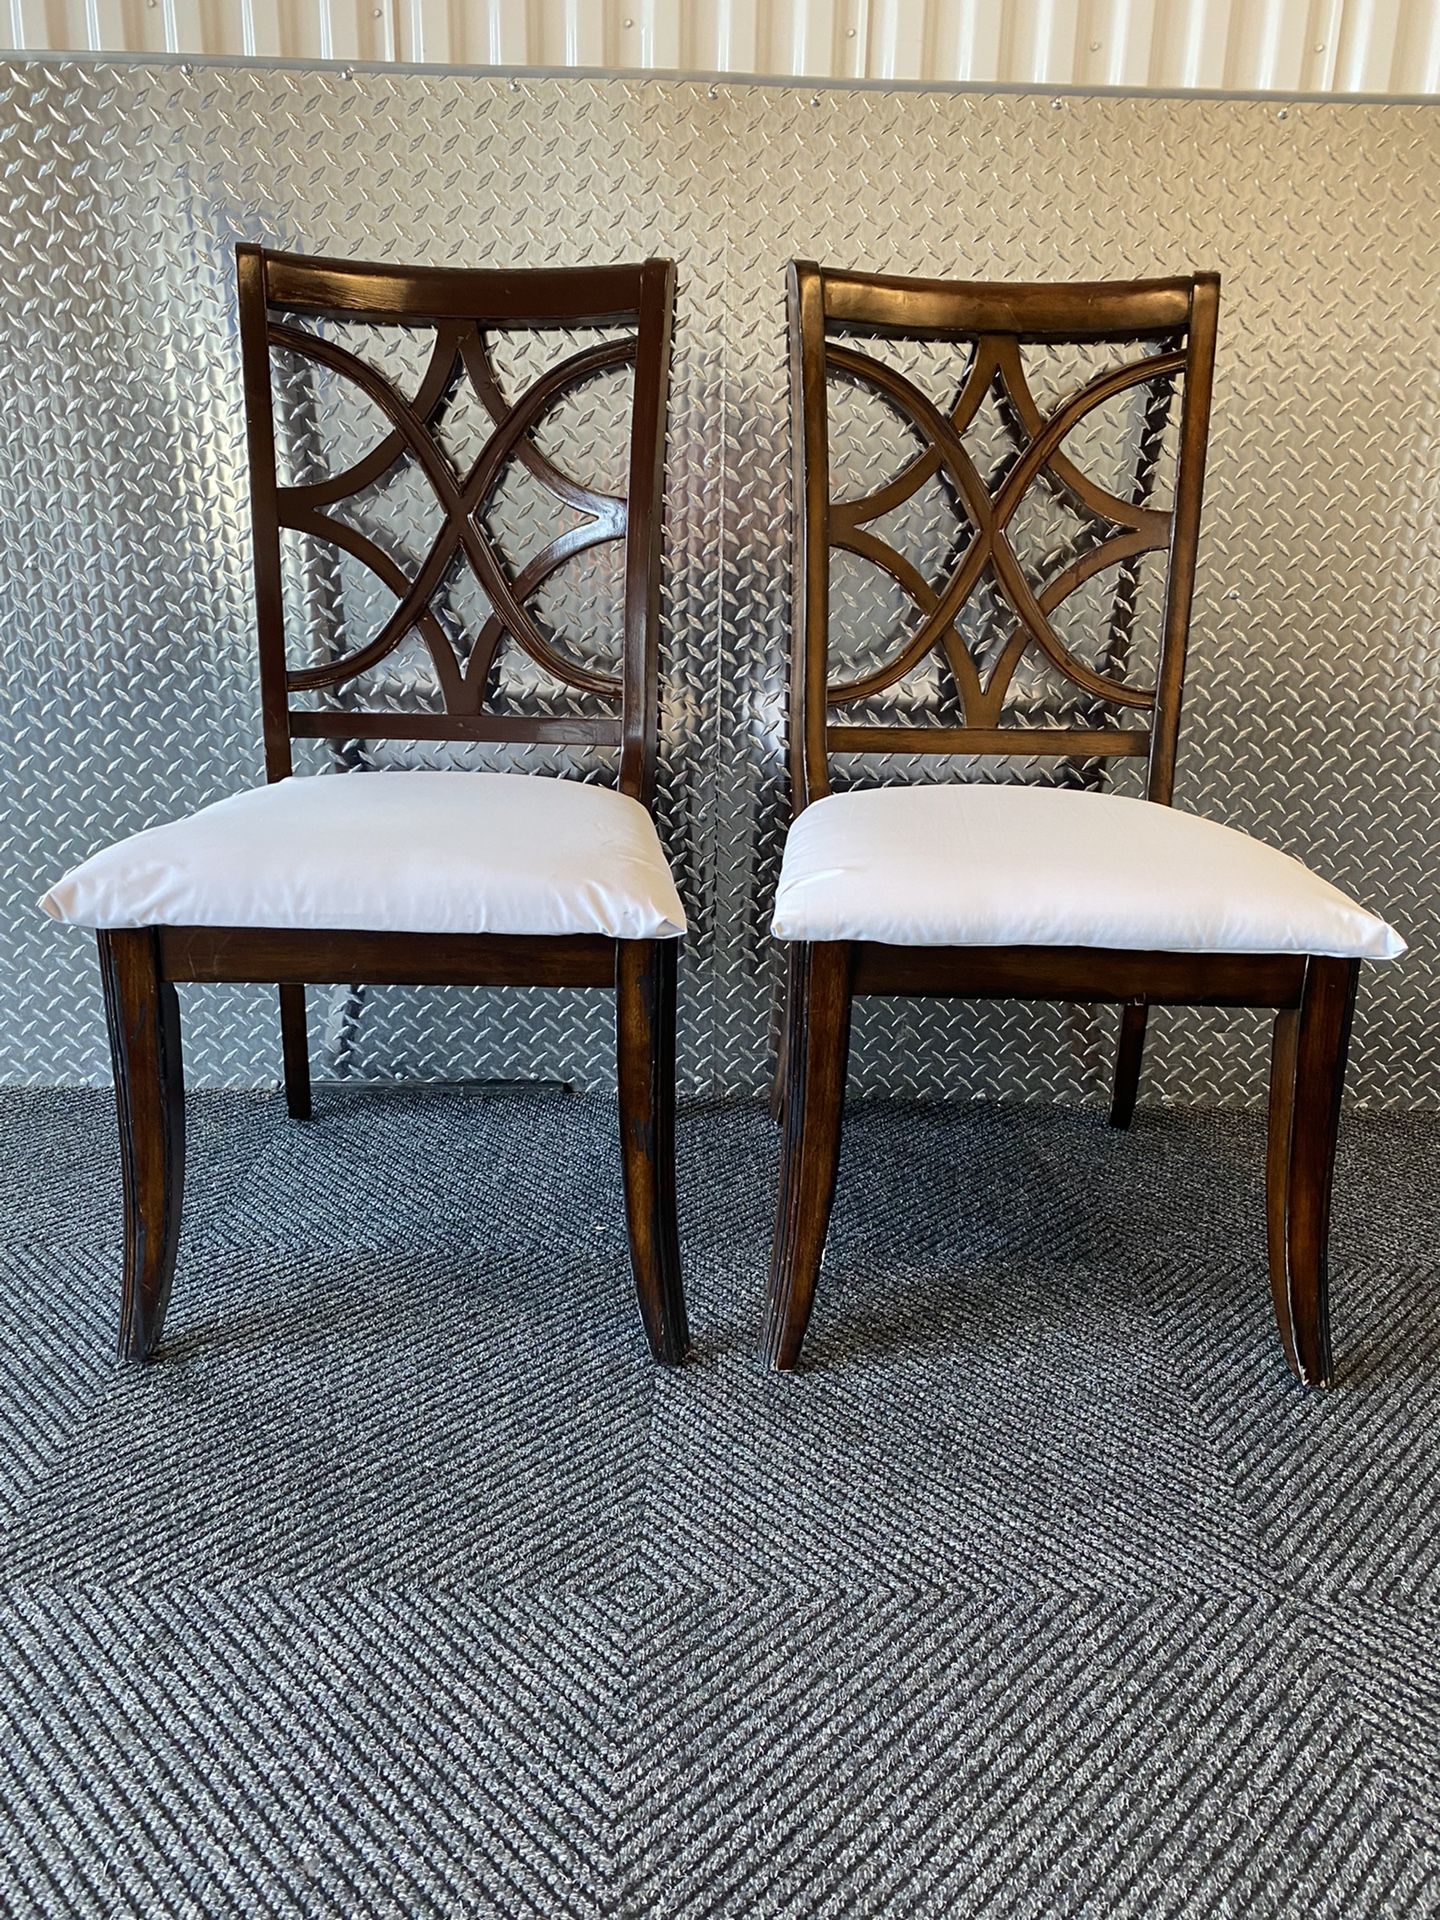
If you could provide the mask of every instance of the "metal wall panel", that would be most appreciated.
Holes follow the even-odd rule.
[[[17,51],[65,50],[113,53],[382,61],[397,59],[396,0],[8,0],[9,45]]]
[[[193,69],[30,61],[0,69],[0,262],[7,288],[0,335],[7,427],[0,477],[0,645],[9,711],[0,739],[8,960],[0,979],[0,1078],[48,1081],[106,1077],[99,995],[90,941],[42,920],[32,902],[48,879],[100,842],[229,791],[260,774],[231,254],[236,238],[349,254],[524,265],[671,253],[681,267],[667,524],[664,829],[695,922],[683,969],[682,1073],[691,1090],[756,1093],[767,1077],[774,961],[763,928],[785,820],[780,734],[789,591],[782,263],[793,253],[905,272],[1088,277],[1216,266],[1226,276],[1214,445],[1179,800],[1288,847],[1391,915],[1415,945],[1405,962],[1367,969],[1350,1087],[1357,1100],[1402,1106],[1440,1103],[1435,956],[1440,467],[1436,117],[1428,107],[1045,97],[228,67]],[[540,1075],[603,1083],[611,1072],[605,996],[385,992],[315,996],[320,1072],[358,1076]],[[1111,1012],[867,1005],[856,1025],[856,1083],[926,1094],[1093,1098],[1103,1091],[1114,1018]],[[1263,1086],[1263,1023],[1251,1015],[1157,1015],[1149,1092],[1171,1100],[1250,1101]],[[279,1073],[272,996],[246,988],[187,993],[187,1055],[195,1082],[251,1082]]]
[[[1416,95],[1440,93],[1440,0],[9,0],[9,37],[15,50],[156,53],[645,71],[955,83]]]

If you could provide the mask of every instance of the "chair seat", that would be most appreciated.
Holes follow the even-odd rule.
[[[801,812],[788,837],[771,931],[786,942],[859,940],[903,946],[1066,946],[1204,953],[1301,954],[1387,958],[1405,951],[1395,931],[1293,858],[1238,831],[1169,807],[1113,795],[1012,784],[894,786],[829,795]]]
[[[146,830],[96,854],[60,881],[40,903],[57,920],[98,928],[175,925],[521,935],[599,934],[619,939],[670,938],[684,933],[685,916],[652,820],[642,804],[607,787],[523,774],[393,771],[288,778],[263,788],[235,794],[184,819]]]

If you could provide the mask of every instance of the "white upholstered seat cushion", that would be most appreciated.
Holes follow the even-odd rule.
[[[652,820],[640,803],[609,788],[551,777],[491,773],[396,771],[298,777],[231,796],[186,818],[149,829],[95,854],[54,886],[41,904],[56,919],[92,927],[172,925],[530,935],[600,934],[623,939],[668,938],[684,933],[684,913]]]
[[[1172,808],[1114,795],[1013,784],[899,786],[830,795],[802,811],[788,836],[771,931],[783,941],[861,940],[905,946],[1067,946],[1211,953],[1286,953],[1387,958],[1405,951],[1395,931],[1291,857],[1238,831]]]

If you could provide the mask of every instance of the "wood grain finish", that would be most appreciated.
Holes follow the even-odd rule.
[[[614,941],[602,936],[513,936],[379,932],[373,931],[166,927],[158,930],[166,977],[181,982],[279,982],[283,984],[534,986],[611,986],[614,979]]]
[[[620,789],[648,803],[653,781],[658,634],[661,487],[674,294],[673,263],[655,259],[633,267],[515,271],[403,268],[278,255],[245,244],[237,248],[240,324],[250,458],[257,617],[267,773],[272,780],[290,772],[295,737],[449,739],[621,746]],[[328,542],[376,575],[398,603],[379,631],[350,654],[320,666],[288,667],[280,539],[286,528]],[[276,349],[324,367],[354,387],[378,412],[389,431],[348,469],[305,484],[285,485],[278,478],[271,354]],[[625,587],[621,671],[611,675],[575,659],[538,621],[528,603],[574,553],[610,541],[625,547]],[[560,400],[602,373],[634,367],[627,494],[610,496],[585,485],[538,446],[533,431]],[[408,465],[418,470],[435,497],[441,523],[413,574],[333,509]],[[551,542],[514,573],[485,531],[485,509],[509,462],[518,460],[564,513],[566,523]],[[445,711],[418,715],[357,704],[326,710],[301,697],[342,687],[376,668],[412,635],[427,649]],[[546,370],[524,392],[506,399],[490,359],[487,327],[534,328],[633,326],[634,332],[577,351]],[[434,343],[414,396],[408,398],[370,362],[303,323],[334,317],[434,329]],[[555,685],[616,706],[614,718],[579,711],[532,717],[489,711],[493,665],[504,645],[518,646]],[[439,424],[460,383],[467,382],[493,428],[463,473],[455,470],[436,435]],[[458,648],[436,600],[455,565],[467,566],[493,609],[467,650]]]
[[[1328,1295],[1328,1240],[1335,1153],[1347,1051],[1359,966],[1355,961],[1317,957],[1309,960],[1301,1005],[1277,1014],[1273,1040],[1267,1168],[1267,1221],[1270,1277],[1276,1317],[1287,1359],[1299,1379],[1307,1385],[1326,1386],[1332,1377]]]
[[[288,1113],[292,1119],[307,1120],[312,1117],[312,1095],[308,1039],[306,998],[303,984],[280,984],[279,991],[284,1082]]]
[[[614,747],[621,744],[622,734],[619,720],[578,716],[557,716],[529,719],[493,714],[390,714],[352,707],[331,713],[291,708],[288,718],[288,738],[359,740],[383,735],[389,739],[469,741],[542,745]]]
[[[1140,998],[1154,1004],[1276,1007],[1298,1005],[1307,966],[1303,956],[1215,955],[1071,947],[905,947],[856,942],[852,991],[863,994],[1123,1003]]]
[[[1219,298],[1216,276],[1069,287],[976,285],[835,272],[800,261],[789,268],[792,428],[796,465],[795,630],[790,679],[790,773],[795,812],[831,792],[830,755],[855,752],[1147,756],[1147,798],[1171,802],[1204,480]],[[1291,955],[1228,955],[1059,948],[898,947],[860,941],[848,947],[792,945],[774,1107],[783,1129],[780,1194],[763,1338],[765,1357],[779,1368],[795,1364],[812,1306],[838,1161],[851,998],[856,994],[951,996],[1119,1003],[1122,1009],[1110,1121],[1126,1128],[1134,1112],[1151,1004],[1276,1008],[1268,1174],[1270,1273],[1282,1343],[1292,1370],[1308,1385],[1331,1377],[1324,1263],[1336,1132],[1356,963]],[[829,677],[829,567],[835,549],[877,564],[909,595],[920,615],[893,658],[845,682]],[[915,430],[922,447],[899,476],[860,500],[830,499],[827,380],[859,381],[882,393]],[[1005,532],[1028,486],[1039,481],[1111,531],[1047,584],[1025,581]],[[969,537],[948,581],[933,587],[874,531],[934,476],[943,474],[969,522]],[[1150,383],[1133,487],[1126,498],[1098,487],[1062,450],[1067,436],[1105,397]],[[1000,712],[1022,654],[1031,647],[1089,696],[1138,715],[1125,725],[1035,729],[1003,724]],[[949,670],[966,725],[852,725],[831,716],[901,680],[934,651]],[[1046,416],[1030,394],[1020,349],[1027,343],[1145,342],[1157,351],[1102,372]],[[853,343],[860,336],[957,341],[973,348],[959,397],[949,414]],[[1164,548],[1168,562],[1156,685],[1143,689],[1123,680],[1134,620],[1133,568],[1144,553]],[[1049,621],[1055,607],[1106,564],[1121,574],[1099,669],[1073,655]],[[959,614],[987,571],[1016,621],[986,682],[960,633]],[[1016,453],[987,483],[962,445],[964,429],[991,393],[1011,416]],[[1183,378],[1174,504],[1153,504],[1154,446],[1168,421],[1167,376]]]
[[[1166,596],[1147,788],[1148,798],[1168,804],[1172,800],[1204,486],[1213,379],[1219,291],[1218,277],[1206,275],[1195,278],[1190,324],[1190,350],[1184,392]]]
[[[809,1321],[830,1218],[839,1162],[850,1026],[852,953],[848,943],[794,943],[790,946],[782,1159],[777,1218],[766,1301],[762,1351],[769,1365],[784,1370],[795,1366]]]
[[[1110,1126],[1123,1130],[1130,1126],[1137,1101],[1148,1018],[1148,1006],[1143,1003],[1128,1003],[1123,1008],[1117,1045],[1110,1115]]]
[[[1150,798],[1169,800],[1203,487],[1218,296],[1216,277],[1049,288],[921,281],[845,273],[798,261],[789,270],[793,444],[798,471],[794,587],[797,642],[791,677],[791,769],[796,808],[830,791],[829,756],[861,752],[1148,757]],[[879,568],[914,605],[917,616],[890,657],[847,681],[828,674],[830,558],[839,550]],[[901,472],[867,495],[837,502],[830,494],[827,384],[844,381],[878,393],[913,431],[921,447]],[[947,580],[927,581],[880,529],[935,479],[942,479],[961,509],[967,536]],[[1100,406],[1133,388],[1149,394],[1129,489],[1113,492],[1085,473],[1065,451],[1065,442]],[[1037,486],[1063,497],[1098,534],[1090,547],[1044,581],[1031,582],[1010,539],[1011,524]],[[1138,724],[1045,728],[1002,722],[1021,662],[1032,652],[1094,704],[1137,715]],[[843,711],[905,680],[936,654],[964,716],[960,727],[852,724]],[[1136,359],[1119,359],[1045,413],[1033,393],[1022,348],[1037,342],[1150,344]],[[859,337],[954,340],[973,349],[958,399],[947,413],[893,365],[854,344]],[[1165,553],[1167,588],[1157,683],[1147,688],[1127,679],[1136,567],[1146,552]],[[1057,608],[1108,567],[1118,570],[1110,633],[1098,667],[1081,657],[1054,623]],[[1014,441],[1015,456],[988,478],[980,472],[963,436],[992,396]],[[1177,379],[1184,389],[1174,506],[1153,503],[1154,455]],[[987,662],[973,651],[961,618],[988,582],[1014,623]]]
[[[649,805],[655,773],[661,510],[675,268],[667,261],[600,269],[476,272],[308,260],[243,246],[236,250],[251,486],[262,718],[268,779],[291,774],[293,738],[491,740],[538,746],[616,745],[619,788]],[[680,1361],[688,1344],[674,1199],[675,944],[618,942],[602,936],[533,937],[395,932],[166,926],[100,935],[120,1119],[126,1231],[121,1351],[145,1356],[159,1341],[174,1265],[181,1202],[184,1120],[176,982],[271,982],[279,986],[287,1108],[298,1119],[312,1111],[304,990],[311,983],[610,988],[616,995],[622,1152],[634,1268],[646,1335],[659,1359]],[[287,667],[280,553],[282,527],[326,537],[381,576],[400,604],[380,635],[348,656],[320,667]],[[351,468],[304,487],[277,483],[271,347],[308,355],[354,385],[376,406],[388,430]],[[564,473],[530,433],[557,398],[597,371],[634,368],[626,497],[603,496]],[[619,671],[607,674],[572,659],[525,605],[568,555],[606,539],[624,542],[625,592]],[[329,510],[409,458],[419,465],[441,508],[443,524],[413,578]],[[514,576],[488,544],[480,518],[498,477],[515,460],[577,521]],[[483,327],[579,328],[616,322],[633,328],[623,339],[571,355],[510,403],[501,397],[486,351]],[[413,632],[431,651],[445,710],[423,714],[314,706],[313,699],[366,673]],[[435,347],[411,400],[355,355],[292,323],[298,315],[433,329]],[[559,683],[611,703],[616,712],[525,718],[486,710],[489,665],[502,641],[516,644]],[[441,632],[433,597],[450,561],[464,558],[495,609],[464,668]],[[495,429],[464,475],[450,467],[434,432],[448,394],[468,378]]]
[[[428,325],[445,318],[565,328],[621,322],[636,317],[636,268],[621,266],[511,270],[403,266],[272,252],[241,245],[239,256],[261,255],[270,301],[278,308],[322,318],[362,320],[377,323]]]
[[[119,1131],[124,1213],[124,1243],[119,1348],[121,1358],[147,1358],[159,1341],[172,1284],[178,1246],[184,1181],[184,1091],[179,1011],[175,988],[163,977],[158,940],[154,929],[100,932],[98,946],[114,1074]]]
[[[619,1113],[623,1173],[632,1262],[642,1318],[654,1357],[670,1365],[684,1360],[690,1344],[681,1274],[674,1169],[676,946],[675,941],[618,942],[616,964]]]
[[[831,725],[826,729],[828,751],[864,753],[940,753],[960,755],[1033,756],[1072,758],[1078,756],[1137,757],[1149,754],[1151,739],[1148,729],[1033,728],[1024,726],[947,728],[936,726],[869,726]]]
[[[874,336],[969,341],[980,335],[999,334],[1024,342],[1119,341],[1164,337],[1185,327],[1190,317],[1195,280],[1181,277],[1144,282],[1008,283],[952,281],[828,270],[824,272],[825,314],[837,333],[857,329]]]

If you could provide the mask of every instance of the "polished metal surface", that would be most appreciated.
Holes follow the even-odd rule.
[[[10,707],[0,741],[10,962],[0,983],[0,1074],[38,1082],[106,1077],[98,985],[89,939],[46,923],[31,903],[57,870],[104,842],[260,777],[231,254],[236,239],[361,256],[525,265],[672,254],[681,269],[667,517],[663,828],[693,920],[682,975],[682,1075],[695,1092],[758,1092],[767,1077],[774,970],[763,927],[785,826],[781,674],[787,639],[789,502],[782,269],[789,255],[941,275],[1093,278],[1215,266],[1225,277],[1213,452],[1177,800],[1285,846],[1393,918],[1414,945],[1405,961],[1365,972],[1350,1086],[1357,1101],[1402,1106],[1440,1103],[1435,1029],[1437,614],[1440,601],[1438,121],[1428,107],[1027,97],[293,69],[117,67],[31,61],[0,69],[5,450],[0,463],[0,650]],[[351,1078],[537,1076],[603,1084],[611,1075],[608,1001],[591,994],[488,995],[388,989],[313,995],[318,1073]],[[931,1095],[1091,1099],[1103,1090],[1115,1019],[1109,1011],[883,1004],[859,1011],[854,1084]],[[1173,1101],[1253,1101],[1264,1087],[1264,1021],[1250,1014],[1156,1015],[1146,1092]],[[245,1084],[279,1073],[273,994],[238,988],[186,992],[191,1080]]]

